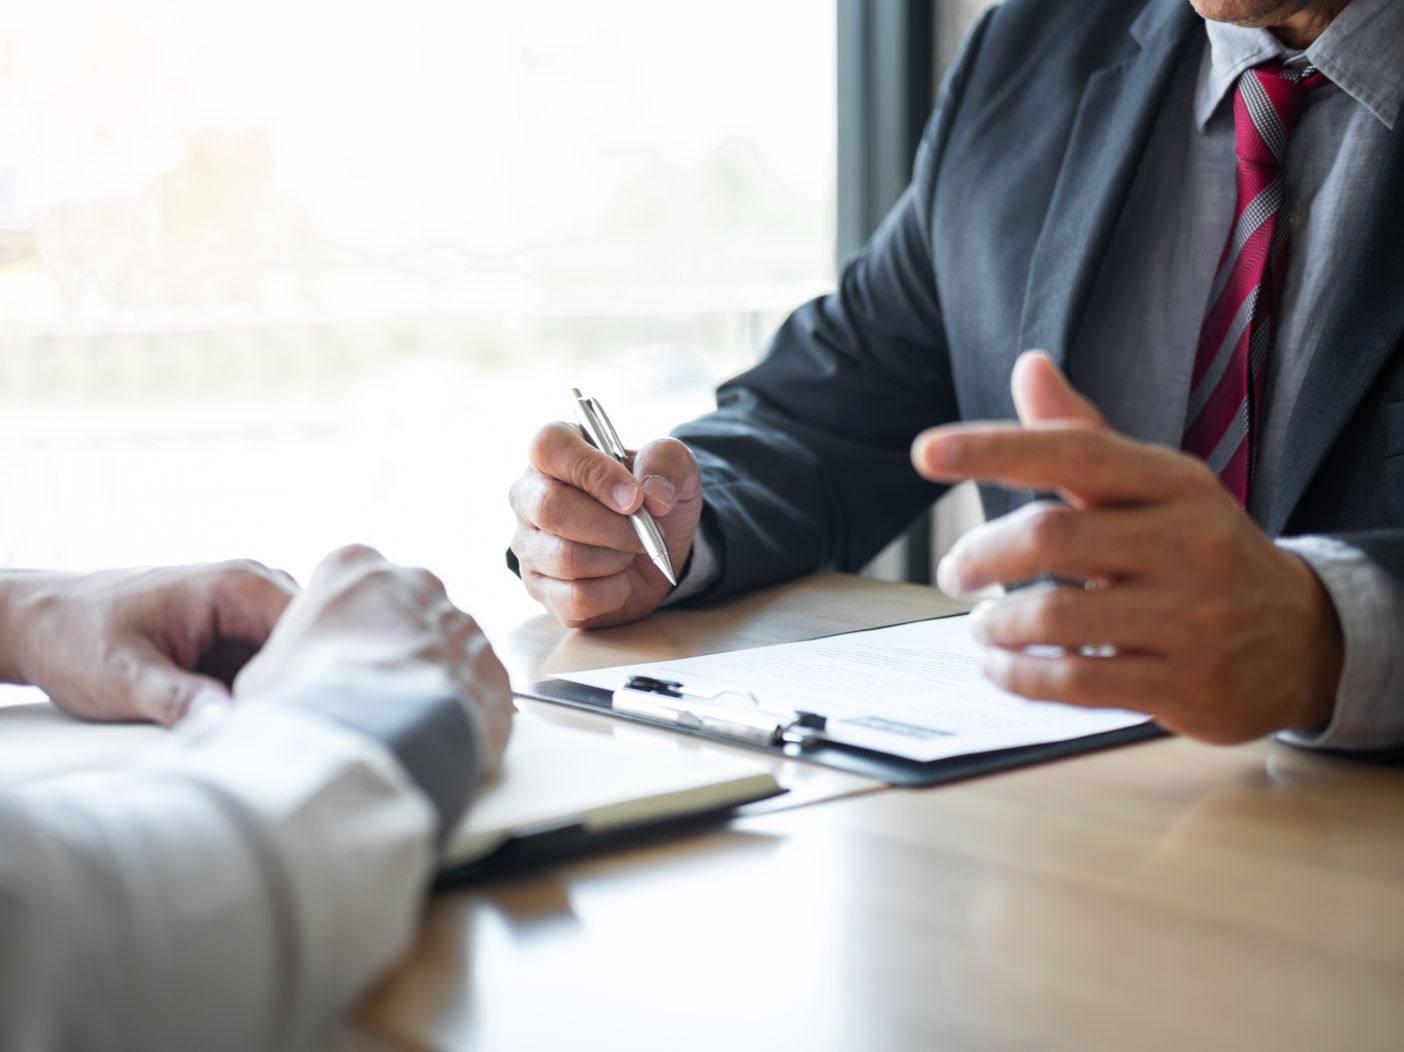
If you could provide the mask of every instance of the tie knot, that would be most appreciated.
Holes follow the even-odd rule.
[[[1268,64],[1246,71],[1239,79],[1235,100],[1237,155],[1244,162],[1280,167],[1285,157],[1288,141],[1295,128],[1300,112],[1312,91],[1329,83],[1329,79],[1313,66],[1291,67],[1279,64]]]

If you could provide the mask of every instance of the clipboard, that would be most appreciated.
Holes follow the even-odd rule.
[[[881,780],[900,787],[917,788],[938,785],[1166,736],[1167,732],[1152,722],[1060,741],[967,754],[922,762],[824,739],[767,744],[746,738],[719,734],[629,712],[615,711],[611,691],[560,679],[549,679],[529,684],[524,690],[513,691],[518,696],[572,707],[730,745],[747,748]]]

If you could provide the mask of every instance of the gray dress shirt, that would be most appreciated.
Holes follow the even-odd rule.
[[[1292,234],[1289,265],[1269,369],[1267,396],[1249,510],[1261,524],[1268,514],[1288,423],[1376,179],[1404,91],[1404,0],[1354,0],[1304,53],[1288,50],[1268,31],[1207,22],[1208,46],[1185,55],[1145,153],[1067,361],[1071,378],[1119,431],[1147,442],[1180,448],[1196,348],[1209,290],[1235,212],[1235,133],[1231,99],[1240,73],[1267,60],[1311,62],[1333,82],[1312,93],[1291,140],[1284,169]],[[1346,641],[1346,659],[1332,724],[1318,735],[1288,735],[1293,741],[1324,747],[1368,748],[1404,740],[1404,707],[1390,702],[1404,694],[1404,587],[1353,547],[1327,538],[1299,537],[1278,542],[1310,563],[1335,603]],[[700,530],[690,571],[668,602],[677,602],[701,591],[722,571],[716,554]]]

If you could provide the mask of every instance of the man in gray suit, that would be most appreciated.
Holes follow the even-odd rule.
[[[859,568],[956,479],[979,479],[989,523],[966,537],[939,567],[939,583],[954,594],[1047,574],[1083,584],[1024,592],[980,608],[973,621],[992,679],[1028,697],[1144,709],[1170,729],[1219,743],[1282,732],[1307,745],[1370,749],[1404,742],[1404,192],[1404,0],[1098,0],[1005,0],[974,28],[943,88],[906,193],[831,295],[798,309],[780,330],[762,363],[720,388],[717,411],[638,451],[631,474],[590,449],[571,427],[552,424],[538,434],[512,497],[519,524],[511,549],[529,591],[567,624],[594,627],[640,618],[664,602],[699,602],[822,568]],[[685,576],[673,592],[643,555],[623,515],[644,504],[656,517]],[[1060,658],[1027,652],[1035,643],[1063,647]]]

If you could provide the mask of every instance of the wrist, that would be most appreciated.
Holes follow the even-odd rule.
[[[0,683],[23,684],[28,682],[22,670],[23,638],[26,618],[24,608],[35,579],[38,575],[32,571],[2,571],[0,575]]]

